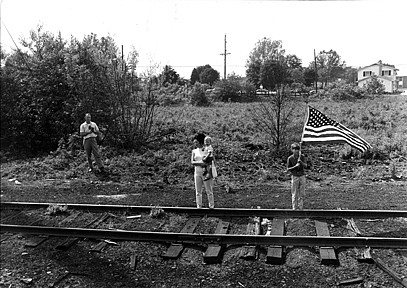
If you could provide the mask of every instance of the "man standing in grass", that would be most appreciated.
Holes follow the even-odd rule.
[[[101,172],[105,172],[104,167],[101,160],[99,150],[96,139],[100,132],[98,127],[96,123],[91,121],[91,117],[90,113],[85,113],[85,122],[81,124],[80,129],[80,134],[83,138],[83,143],[87,156],[89,167],[89,172],[93,172],[93,164],[91,158],[92,152],[96,162],[96,164],[99,168]]]
[[[305,194],[305,185],[306,181],[304,169],[308,167],[307,166],[305,155],[301,155],[300,146],[298,143],[294,143],[290,146],[293,153],[292,155],[288,157],[287,162],[287,171],[291,172],[292,176],[291,181],[292,205],[293,210],[303,210],[303,202]]]

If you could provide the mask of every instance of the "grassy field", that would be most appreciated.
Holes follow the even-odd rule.
[[[236,170],[257,171],[261,168],[275,170],[277,174],[269,177],[284,177],[284,165],[289,152],[289,144],[293,141],[300,141],[306,113],[306,103],[300,98],[296,98],[294,103],[295,109],[288,130],[288,141],[283,147],[283,151],[277,155],[273,153],[269,143],[269,136],[256,127],[251,110],[260,103],[216,103],[209,107],[184,106],[180,107],[162,107],[160,112],[161,122],[170,127],[176,128],[177,134],[156,142],[139,152],[113,150],[106,147],[101,147],[103,157],[107,168],[123,177],[128,174],[145,174],[142,169],[160,169],[160,174],[173,175],[181,174],[184,178],[191,174],[192,168],[189,164],[193,135],[197,132],[203,132],[212,137],[221,174],[227,178],[234,178]],[[367,157],[369,161],[379,160],[395,163],[407,158],[407,96],[382,96],[380,97],[349,102],[337,102],[329,100],[311,99],[309,104],[351,129],[370,143],[373,147],[372,152]],[[44,157],[2,164],[2,175],[18,175],[23,179],[37,179],[50,178],[69,179],[78,177],[86,168],[85,152],[81,149],[73,152],[61,150]],[[339,161],[353,157],[357,160],[361,155],[347,144],[327,145],[304,147],[311,158],[326,157]]]
[[[400,155],[407,157],[407,97],[401,96],[388,95],[354,101],[345,101],[339,102],[323,99],[311,99],[309,104],[321,111],[331,118],[345,125],[370,143],[373,147],[373,153],[389,157]],[[191,136],[197,131],[201,131],[212,136],[215,141],[232,143],[240,142],[257,144],[258,143],[267,144],[268,136],[258,129],[253,120],[252,109],[260,104],[253,101],[253,103],[216,103],[210,107],[199,107],[189,106],[165,108],[167,113],[177,115],[175,123],[187,136]],[[294,103],[295,109],[288,128],[289,138],[287,145],[293,141],[300,141],[306,113],[307,104],[301,98],[295,98]],[[343,153],[349,153],[350,148],[345,145],[333,148],[337,150],[344,150]]]

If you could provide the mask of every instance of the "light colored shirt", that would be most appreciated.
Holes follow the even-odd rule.
[[[196,161],[202,161],[205,154],[203,153],[205,153],[201,148],[197,148],[192,151],[193,153],[193,160]],[[195,175],[199,175],[202,176],[203,174],[203,167],[195,165]]]
[[[212,145],[208,145],[210,146],[205,146],[204,149],[204,156],[208,155],[210,153],[208,152],[212,152],[213,155],[213,149]]]
[[[89,128],[93,127],[95,132],[98,132],[99,130],[99,129],[96,123],[91,121],[89,124],[86,121],[80,125],[80,132],[89,132],[92,130]],[[88,134],[84,136],[83,137],[84,140],[93,137],[97,137],[97,134],[92,132],[93,133]]]

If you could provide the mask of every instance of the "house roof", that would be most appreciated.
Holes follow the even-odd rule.
[[[395,70],[399,70],[397,69],[396,69],[394,65],[387,64],[383,64],[381,61],[377,61],[379,62],[366,66],[363,67],[358,69],[358,71],[359,71],[372,66],[381,65],[385,67],[389,67],[394,69]]]

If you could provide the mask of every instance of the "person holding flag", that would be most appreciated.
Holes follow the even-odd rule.
[[[292,155],[288,157],[287,162],[287,171],[291,173],[291,182],[292,204],[292,210],[303,210],[303,203],[305,195],[305,190],[306,178],[304,169],[308,167],[306,159],[304,155],[301,155],[301,148],[299,143],[294,143],[290,146],[293,153]]]

